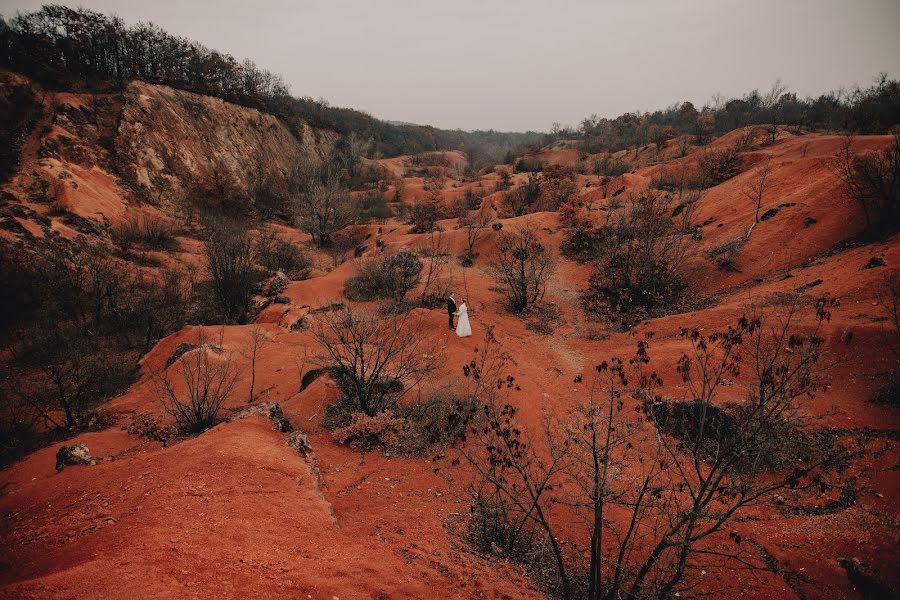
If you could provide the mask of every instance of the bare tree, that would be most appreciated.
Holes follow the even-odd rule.
[[[742,192],[749,200],[755,204],[755,223],[759,223],[761,210],[765,193],[771,185],[770,176],[772,172],[772,167],[771,158],[767,158],[758,169],[753,179],[744,186]],[[749,231],[747,236],[749,238]]]
[[[462,258],[463,266],[471,266],[477,256],[474,249],[477,242],[485,227],[490,224],[490,218],[488,214],[481,210],[465,214],[458,219],[458,227],[465,229],[466,235],[467,249],[465,254]]]
[[[441,363],[439,348],[431,341],[426,327],[409,313],[381,318],[371,314],[357,313],[346,307],[335,311],[318,314],[312,333],[322,352],[315,359],[321,368],[330,368],[350,400],[365,414],[372,416],[396,406],[406,394],[434,372]]]
[[[420,301],[422,305],[426,304],[430,293],[440,279],[449,261],[450,257],[442,231],[436,231],[429,234],[429,242],[422,252],[423,256],[428,258],[427,265],[424,270],[424,281]]]
[[[329,246],[333,235],[354,221],[354,203],[349,191],[343,183],[337,167],[317,157],[305,157],[298,162],[293,175],[291,184],[294,215],[300,228],[311,235],[319,247]]]
[[[168,373],[175,365],[157,376],[162,396],[162,402],[166,411],[175,418],[177,425],[182,431],[195,434],[200,433],[216,424],[221,407],[233,391],[239,376],[239,370],[234,366],[230,355],[224,354],[221,345],[215,346],[208,343],[202,329],[198,327],[196,347],[190,350],[177,361],[180,368],[179,377],[173,377]]]
[[[246,229],[239,224],[219,218],[208,221],[205,225],[206,231],[205,250],[208,269],[212,279],[215,298],[220,310],[222,318],[228,323],[240,322],[246,314],[253,289],[259,278],[260,274],[255,267],[252,244]]]
[[[260,356],[264,348],[270,344],[272,340],[265,330],[259,325],[252,327],[248,335],[249,340],[242,354],[250,360],[251,366],[251,381],[249,391],[248,403],[252,403],[254,399],[255,377],[257,360]]]
[[[800,302],[792,302],[779,315],[743,317],[723,331],[706,335],[696,330],[683,332],[690,348],[678,362],[678,372],[691,391],[691,401],[665,400],[655,393],[662,380],[650,369],[650,336],[639,341],[634,356],[627,361],[614,358],[599,364],[586,401],[566,420],[547,422],[542,436],[533,436],[516,419],[516,409],[494,391],[483,393],[485,422],[472,426],[468,443],[459,449],[460,457],[474,470],[475,480],[467,485],[475,521],[492,520],[478,530],[489,535],[514,533],[491,541],[515,557],[514,546],[530,535],[544,537],[563,599],[577,596],[573,582],[587,563],[587,598],[669,597],[688,588],[693,574],[729,565],[763,569],[763,557],[752,555],[737,533],[724,534],[727,526],[749,508],[773,502],[782,494],[798,502],[819,497],[823,490],[842,490],[848,476],[842,474],[840,463],[850,457],[844,447],[809,446],[803,435],[811,423],[799,403],[823,388],[822,369],[826,343],[819,333],[833,303],[821,299],[815,306],[815,326],[802,334],[795,321]],[[747,403],[723,404],[718,397],[724,383],[743,374],[742,364],[750,367],[740,382],[747,391]],[[512,378],[491,377],[491,391],[513,388]],[[637,420],[624,416],[637,410],[648,418]]]
[[[788,88],[779,77],[773,83],[770,89],[762,98],[762,105],[768,112],[771,123],[764,126],[768,136],[768,145],[773,145],[782,129],[782,115],[779,109],[779,102],[786,93]]]
[[[516,312],[521,312],[542,299],[546,290],[546,285],[555,268],[555,260],[551,252],[541,244],[534,229],[529,227],[523,227],[515,231],[502,233],[497,240],[497,253],[490,267],[491,272],[495,275],[506,292],[510,308]]]

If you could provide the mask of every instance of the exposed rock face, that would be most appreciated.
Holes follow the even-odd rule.
[[[304,123],[292,123],[290,129],[284,122],[269,114],[227,103],[219,99],[143,82],[131,82],[125,91],[121,118],[116,137],[117,167],[120,175],[149,200],[159,203],[175,200],[190,192],[192,184],[207,182],[228,187],[229,192],[246,197],[254,179],[261,175],[284,180],[297,157],[306,152],[320,152],[334,144],[337,138],[336,134],[315,130]]]
[[[278,271],[264,282],[261,287],[262,294],[269,297],[276,296],[285,290],[290,282],[290,279],[282,271]]]
[[[231,420],[247,418],[249,416],[258,414],[267,417],[272,424],[273,429],[282,433],[290,433],[295,430],[289,421],[284,415],[278,402],[273,403],[264,403],[249,407],[240,411],[233,416]]]
[[[81,442],[71,446],[64,445],[57,451],[56,460],[56,471],[62,471],[66,466],[81,465],[92,465],[96,464],[87,447]]]
[[[0,133],[13,142],[0,152],[0,180],[9,202],[39,204],[56,214],[52,228],[71,238],[78,233],[101,236],[105,226],[123,222],[143,211],[171,214],[185,198],[196,200],[199,194],[228,198],[240,212],[251,203],[251,188],[264,183],[283,189],[298,156],[329,151],[340,137],[334,132],[315,129],[299,119],[285,119],[190,92],[139,82],[129,83],[123,92],[102,93],[47,92],[23,76],[0,70],[0,108],[9,114],[0,118]],[[3,228],[21,238],[41,236],[42,225],[22,226],[3,216]]]

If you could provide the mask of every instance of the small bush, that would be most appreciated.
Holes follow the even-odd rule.
[[[472,211],[480,209],[483,201],[483,196],[468,188],[465,192],[463,204],[464,209],[468,211]]]
[[[436,229],[436,221],[442,217],[439,204],[435,196],[426,201],[416,203],[409,208],[409,221],[414,227],[415,233],[428,233]]]
[[[237,223],[222,219],[213,219],[206,223],[206,242],[205,247],[208,269],[211,276],[214,295],[222,320],[226,323],[239,323],[245,318],[254,288],[261,278],[261,274],[254,265],[252,245],[245,228]]]
[[[531,157],[523,157],[518,160],[515,165],[515,173],[530,173],[541,172],[544,167],[543,163],[538,159]]]
[[[126,221],[110,228],[110,235],[112,239],[123,251],[128,252],[135,246],[139,246],[155,250],[170,249],[175,241],[174,228],[172,224],[160,218],[154,217],[145,217],[141,219],[133,217]]]
[[[631,171],[633,167],[629,162],[623,159],[614,158],[609,154],[605,154],[594,162],[593,167],[594,174],[599,176],[614,177],[622,175]]]
[[[464,436],[467,427],[477,415],[477,405],[473,399],[467,399],[448,394],[439,393],[424,401],[398,405],[393,409],[371,416],[353,409],[352,405],[343,400],[329,407],[329,421],[335,441],[346,444],[360,451],[380,450],[403,455],[422,455],[435,446],[452,445]]]
[[[507,193],[506,198],[509,208],[514,216],[520,216],[534,211],[541,196],[543,178],[538,174],[530,173],[526,182]]]
[[[741,158],[735,146],[721,150],[707,150],[699,159],[698,164],[700,172],[706,187],[711,187],[719,184],[739,174],[741,165]]]
[[[421,260],[411,251],[407,249],[403,249],[393,254],[384,254],[362,263],[358,273],[347,280],[345,284],[344,293],[347,298],[354,301],[369,301],[378,299],[391,298],[397,303],[401,303],[409,291],[418,284],[423,267]]]
[[[362,223],[367,222],[371,222],[384,223],[393,214],[389,205],[383,194],[375,190],[357,196],[357,221]]]
[[[308,279],[312,264],[310,259],[300,246],[289,241],[278,237],[274,232],[268,231],[261,234],[256,241],[255,248],[256,261],[269,272],[281,271],[287,275],[291,280]]]
[[[175,384],[168,372],[157,375],[164,408],[175,420],[180,431],[189,434],[198,434],[215,425],[218,421],[221,408],[233,391],[240,373],[231,360],[230,356],[222,354],[222,350],[206,343],[202,330],[198,329],[197,347],[179,358],[181,384]]]
[[[360,412],[353,413],[350,424],[333,431],[333,438],[339,443],[346,444],[357,450],[364,451],[379,449],[403,452],[410,439],[410,424],[406,419],[394,416],[389,409],[374,416],[369,416]]]
[[[523,228],[513,232],[505,232],[498,236],[497,249],[494,260],[490,266],[490,270],[503,288],[511,311],[520,313],[541,300],[546,290],[547,282],[555,267],[555,260],[551,252],[540,243],[534,230],[529,228]]]
[[[671,309],[680,298],[685,288],[682,270],[688,253],[683,235],[672,220],[671,198],[654,193],[644,193],[625,206],[610,213],[606,225],[596,233],[598,261],[591,277],[585,300],[588,310],[622,319],[627,323],[662,310]]]

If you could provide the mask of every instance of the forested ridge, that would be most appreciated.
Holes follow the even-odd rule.
[[[121,18],[81,8],[75,9],[60,5],[46,5],[39,10],[0,20],[0,67],[25,74],[51,90],[85,86],[95,89],[105,84],[121,87],[126,82],[136,79],[200,93],[284,117],[300,117],[315,127],[333,130],[343,135],[354,133],[373,140],[373,149],[385,156],[440,150],[461,149],[472,155],[502,156],[509,149],[542,142],[545,134],[534,132],[511,132],[446,130],[424,125],[394,124],[376,118],[360,110],[332,106],[325,100],[293,96],[283,77],[260,67],[250,60],[239,61],[230,54],[210,49],[192,40],[170,34],[153,23],[126,24]]]

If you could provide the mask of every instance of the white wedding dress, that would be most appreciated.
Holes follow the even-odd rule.
[[[467,312],[467,307],[464,302],[459,308],[457,312],[458,316],[458,323],[456,329],[457,336],[462,337],[472,336],[472,332]]]

